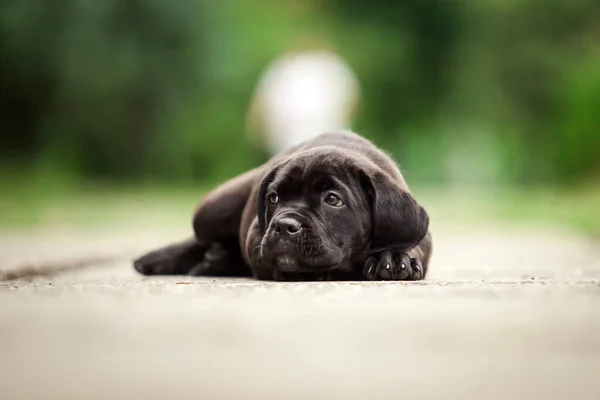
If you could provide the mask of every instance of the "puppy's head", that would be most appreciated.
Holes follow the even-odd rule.
[[[326,276],[335,271],[350,271],[364,263],[367,253],[375,249],[392,247],[409,248],[419,243],[427,232],[428,222],[427,214],[408,192],[404,190],[376,165],[358,155],[341,151],[335,148],[320,148],[301,153],[274,166],[262,180],[259,193],[258,219],[262,237],[260,252],[261,263],[272,269],[276,279],[312,279]]]

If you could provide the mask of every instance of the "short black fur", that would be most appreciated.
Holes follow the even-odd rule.
[[[264,165],[228,181],[209,194],[197,209],[193,219],[195,238],[154,251],[134,261],[135,269],[144,274],[181,274],[223,276],[253,275],[257,279],[280,280],[420,280],[426,276],[432,248],[428,214],[411,193],[399,169],[389,156],[365,139],[351,132],[334,132],[323,134],[280,154]]]

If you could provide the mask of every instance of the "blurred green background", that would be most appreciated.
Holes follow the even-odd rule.
[[[265,161],[266,154],[248,141],[246,116],[255,87],[266,66],[279,55],[304,43],[320,43],[341,55],[352,67],[361,85],[361,96],[353,128],[395,156],[415,190],[429,207],[475,218],[557,221],[593,233],[600,232],[600,51],[600,2],[592,0],[494,0],[479,2],[436,0],[375,1],[369,0],[56,0],[1,0],[0,5],[0,219],[3,226],[100,220],[131,215],[138,209],[176,207],[187,219],[200,195],[223,180]]]

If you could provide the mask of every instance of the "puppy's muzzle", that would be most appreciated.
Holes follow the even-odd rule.
[[[283,217],[274,222],[274,227],[273,227],[275,234],[279,236],[283,239],[291,238],[299,234],[302,230],[302,226],[299,221],[292,217]]]

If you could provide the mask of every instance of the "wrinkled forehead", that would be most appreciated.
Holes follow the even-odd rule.
[[[344,152],[332,147],[315,150],[314,149],[305,151],[294,156],[281,166],[272,183],[272,187],[277,187],[281,189],[291,189],[298,188],[307,184],[321,184],[325,185],[330,184],[343,184],[348,185],[352,183],[359,168],[360,163],[356,156]]]

